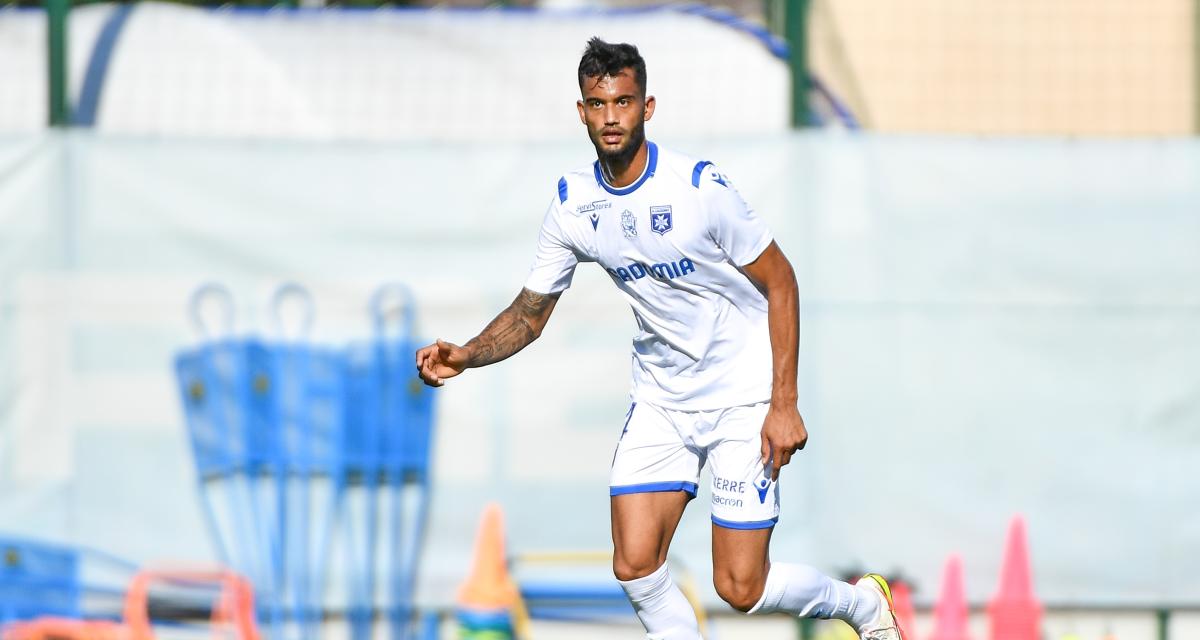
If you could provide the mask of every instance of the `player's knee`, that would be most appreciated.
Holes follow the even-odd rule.
[[[657,554],[647,553],[614,553],[613,571],[616,578],[621,581],[633,580],[647,576],[655,572],[663,563]]]
[[[743,613],[749,612],[759,601],[762,597],[765,583],[760,575],[739,575],[732,573],[726,572],[714,574],[714,585],[719,596],[734,609]]]

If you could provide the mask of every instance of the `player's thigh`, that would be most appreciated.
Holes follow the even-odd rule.
[[[614,569],[619,579],[629,579],[650,574],[665,562],[667,549],[686,504],[696,494],[700,471],[703,461],[698,450],[687,445],[669,412],[650,404],[635,403],[631,407],[615,452],[610,480],[610,488],[614,550]]]
[[[761,458],[761,430],[768,406],[763,404],[730,408],[721,413],[715,428],[720,437],[709,449],[708,456],[712,478],[712,519],[714,584],[719,595],[735,608],[746,610],[754,605],[761,596],[768,566],[768,549],[770,537],[779,512],[777,487],[773,487]]]
[[[750,609],[761,598],[769,568],[769,545],[773,528],[751,529],[731,529],[713,523],[712,530],[713,581],[718,594],[731,605],[743,611]]]
[[[671,540],[691,495],[682,491],[619,494],[610,498],[612,533],[614,548],[614,572],[619,580],[628,580],[651,574],[665,563]]]
[[[712,529],[712,550],[714,575],[725,574],[736,577],[761,575],[765,578],[765,569],[769,564],[769,546],[773,528],[746,530],[731,529],[713,524]]]

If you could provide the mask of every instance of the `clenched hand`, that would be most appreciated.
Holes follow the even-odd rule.
[[[794,405],[778,407],[773,402],[764,420],[761,432],[762,447],[761,452],[763,466],[771,460],[771,480],[777,482],[781,467],[789,463],[794,452],[804,448],[808,437],[803,419]]]
[[[435,343],[419,349],[416,353],[416,366],[420,377],[427,385],[438,387],[444,384],[445,379],[453,377],[461,373],[466,367],[469,357],[468,349],[438,339]]]

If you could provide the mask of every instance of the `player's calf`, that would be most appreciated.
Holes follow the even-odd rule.
[[[761,598],[748,613],[757,614],[784,612],[804,618],[837,619],[845,621],[861,633],[887,633],[884,618],[891,619],[889,604],[877,591],[866,584],[853,585],[830,578],[810,566],[778,562],[771,564]],[[900,640],[889,635],[863,635],[863,637],[881,640]]]

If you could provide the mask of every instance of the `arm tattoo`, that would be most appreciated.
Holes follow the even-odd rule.
[[[484,328],[480,334],[468,342],[465,347],[470,350],[471,356],[468,362],[468,367],[480,367],[506,359],[535,340],[540,332],[533,327],[544,325],[544,315],[559,296],[541,294],[524,289],[513,302]]]
[[[521,292],[510,306],[510,309],[515,309],[525,317],[540,317],[553,302],[557,299],[558,295],[556,294],[547,295],[534,292],[523,288]]]

